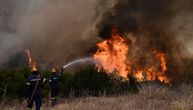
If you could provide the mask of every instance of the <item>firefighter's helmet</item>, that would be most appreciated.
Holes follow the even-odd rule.
[[[52,68],[51,71],[52,73],[56,73],[57,72],[56,68]]]

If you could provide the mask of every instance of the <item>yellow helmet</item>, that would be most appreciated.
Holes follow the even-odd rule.
[[[57,72],[56,68],[52,68],[51,71],[52,73],[56,73]]]

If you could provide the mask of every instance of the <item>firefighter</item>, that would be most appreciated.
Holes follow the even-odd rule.
[[[49,80],[51,91],[51,98],[52,106],[56,105],[57,101],[57,98],[56,98],[58,94],[59,88],[59,78],[63,75],[57,71],[56,68],[52,68],[51,70],[51,74],[49,78]]]
[[[35,100],[36,110],[40,110],[40,108],[42,105],[41,90],[41,86],[44,81],[45,83],[45,78],[43,79],[38,72],[37,68],[34,68],[30,71],[32,71],[32,74],[28,77],[27,81],[26,85],[27,83],[27,91],[26,95],[27,99],[27,110],[31,110],[33,106],[33,103]]]

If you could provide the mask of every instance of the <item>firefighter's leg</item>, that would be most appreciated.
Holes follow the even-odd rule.
[[[30,110],[31,110],[33,106],[34,97],[29,97],[27,101],[27,108],[25,109]]]
[[[51,92],[51,96],[52,106],[56,105],[56,89],[54,88],[52,88]]]
[[[40,108],[42,105],[42,100],[40,95],[37,95],[35,98],[36,110],[40,110]]]
[[[51,98],[52,102],[52,106],[55,106],[56,105],[56,101],[57,101],[56,97],[53,97]]]

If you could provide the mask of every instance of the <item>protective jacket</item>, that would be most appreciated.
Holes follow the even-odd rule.
[[[27,88],[26,96],[28,100],[27,103],[27,108],[30,108],[31,109],[33,105],[34,100],[36,105],[36,110],[40,110],[41,104],[42,106],[41,91],[41,87],[43,82],[45,82],[45,79],[42,78],[38,72],[32,72],[32,73],[27,79],[27,84],[26,82]]]
[[[53,73],[52,73],[49,78],[49,80],[51,91],[51,95],[52,105],[55,105],[56,103],[56,96],[58,95],[59,87],[59,78],[62,76],[61,73],[55,73],[57,72]]]

